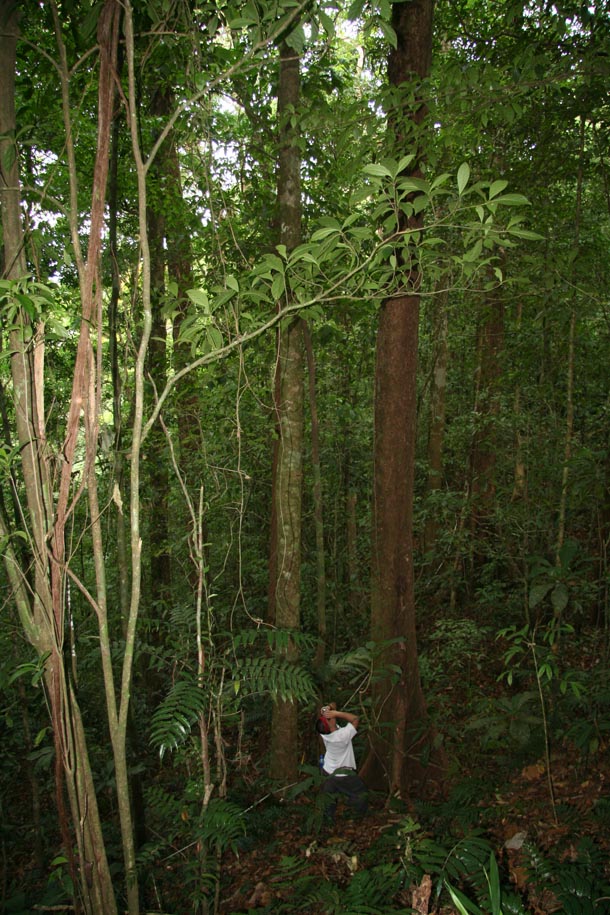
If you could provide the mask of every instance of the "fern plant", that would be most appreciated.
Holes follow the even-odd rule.
[[[175,749],[185,742],[200,715],[204,713],[209,699],[209,693],[200,687],[193,677],[183,675],[182,679],[177,680],[172,686],[167,696],[162,701],[152,716],[150,739],[152,744],[158,748],[161,758],[169,750]]]
[[[572,851],[570,858],[542,853],[537,847],[531,844],[523,845],[527,860],[526,866],[533,893],[552,892],[565,915],[601,915],[610,911],[610,884],[607,854],[589,838],[585,836]]]

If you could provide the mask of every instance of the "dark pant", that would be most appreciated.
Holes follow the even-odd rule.
[[[355,771],[353,774],[339,775],[329,775],[321,785],[325,803],[325,818],[330,820],[334,819],[338,799],[341,794],[355,814],[361,816],[366,813],[368,805],[366,785]]]

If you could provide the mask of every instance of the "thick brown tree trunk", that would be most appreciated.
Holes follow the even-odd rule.
[[[428,480],[427,491],[429,496],[440,490],[442,482],[443,464],[443,446],[445,427],[445,404],[447,384],[448,352],[448,329],[447,296],[445,291],[439,296],[436,326],[437,332],[437,348],[434,366],[430,399],[430,413],[428,447]],[[433,505],[426,518],[424,533],[424,545],[426,553],[431,553],[436,541],[438,525],[438,513]]]
[[[280,324],[277,363],[277,409],[279,428],[279,442],[274,482],[276,527],[275,622],[279,628],[298,630],[300,623],[300,585],[303,421],[304,388],[302,320],[288,319]],[[280,227],[280,241],[290,252],[300,243],[301,234],[300,157],[296,131],[291,122],[291,114],[297,110],[300,96],[300,60],[295,51],[282,42],[280,50],[280,75],[278,93],[278,111],[280,122],[280,139],[278,193]],[[296,777],[298,762],[297,704],[289,701],[278,701],[274,704],[271,741],[271,775],[287,783]],[[292,645],[288,650],[288,658],[296,659],[296,648]]]
[[[440,769],[423,761],[431,747],[430,728],[419,674],[416,635],[413,559],[413,502],[416,424],[416,389],[420,276],[415,253],[407,252],[402,262],[404,271],[403,294],[382,303],[378,328],[375,385],[375,419],[372,572],[372,638],[379,644],[385,644],[378,662],[379,673],[374,686],[373,719],[371,723],[371,748],[362,771],[370,785],[384,787],[404,797],[422,790],[431,776],[438,777]],[[398,88],[428,75],[431,59],[433,0],[393,4],[392,24],[397,36],[397,48],[390,53],[388,72],[391,86]],[[423,101],[406,114],[403,110],[390,121],[396,146],[401,150],[407,132],[415,134],[425,115]],[[421,227],[421,217],[411,217],[402,228]],[[420,175],[418,165],[412,174]]]

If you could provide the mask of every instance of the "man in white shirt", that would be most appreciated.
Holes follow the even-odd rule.
[[[357,716],[348,712],[338,711],[334,702],[321,708],[316,728],[324,743],[325,753],[322,774],[327,776],[322,786],[326,801],[325,813],[329,820],[334,819],[338,795],[343,795],[354,812],[359,815],[365,815],[367,808],[367,796],[366,787],[356,771],[356,764],[352,741],[357,732],[359,720]],[[348,722],[344,727],[338,727],[337,719]]]

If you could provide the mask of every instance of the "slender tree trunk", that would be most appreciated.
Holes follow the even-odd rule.
[[[572,452],[574,417],[574,383],[575,361],[575,346],[577,327],[576,309],[574,305],[571,310],[569,328],[566,385],[566,419],[560,501],[558,513],[558,526],[555,553],[555,561],[557,566],[561,566],[561,552],[565,539],[566,520],[569,490],[569,477]],[[581,114],[580,123],[580,142],[576,197],[575,214],[574,244],[577,251],[580,245],[580,232],[582,213],[583,162],[585,142],[585,117]]]
[[[372,786],[383,786],[405,798],[410,792],[421,792],[426,781],[440,774],[436,766],[427,766],[423,759],[429,750],[434,764],[430,726],[420,680],[416,639],[413,557],[413,503],[416,423],[416,389],[420,274],[415,253],[407,251],[402,260],[404,279],[402,294],[383,302],[378,325],[375,383],[375,416],[371,628],[373,641],[384,647],[378,664],[384,670],[394,669],[395,675],[378,674],[374,685],[371,748],[362,773]],[[390,85],[398,89],[413,79],[420,80],[428,75],[431,60],[433,3],[429,0],[414,0],[410,3],[393,3],[392,24],[397,36],[397,48],[390,53],[388,70]],[[426,112],[422,101],[408,115],[391,120],[395,146],[403,147],[406,130],[415,136]],[[420,228],[422,218],[411,216],[402,228]],[[420,176],[418,163],[410,174]]]
[[[279,442],[276,472],[274,481],[277,541],[277,561],[275,595],[275,623],[280,628],[297,630],[300,625],[300,593],[303,418],[304,388],[302,320],[290,318],[280,324],[277,363]],[[300,157],[296,131],[290,120],[298,109],[300,94],[300,63],[298,54],[283,42],[280,48],[280,72],[278,94],[278,114],[280,121],[278,196],[280,223],[280,241],[290,252],[299,244],[301,237]],[[271,775],[286,782],[296,778],[298,759],[298,728],[296,703],[279,700],[274,703],[271,740]],[[288,658],[296,660],[296,648],[292,643],[288,650]]]
[[[40,654],[48,654],[45,672],[56,750],[57,798],[61,829],[69,859],[73,850],[64,813],[62,781],[67,789],[78,851],[80,894],[86,913],[117,912],[106,856],[79,708],[67,677],[63,657],[64,623],[65,551],[63,535],[68,500],[77,417],[86,397],[88,338],[86,325],[91,316],[92,293],[99,249],[99,213],[103,208],[104,168],[101,164],[95,175],[97,209],[92,208],[88,264],[79,259],[84,320],[79,341],[71,407],[63,453],[64,461],[58,486],[57,506],[54,511],[44,427],[44,389],[42,344],[22,315],[11,332],[11,367],[22,472],[27,501],[35,570],[31,592],[13,551],[7,550],[4,559],[25,633]],[[1,197],[5,275],[13,280],[26,274],[20,207],[20,194],[17,155],[4,155],[15,133],[14,86],[16,39],[16,5],[0,2],[0,125]],[[101,12],[98,30],[100,49],[100,125],[108,106],[107,90],[113,44],[116,48],[116,32],[112,31],[115,6],[110,0]],[[103,138],[96,163],[104,160]],[[0,523],[8,537],[3,517]],[[54,560],[49,564],[49,548]],[[62,80],[66,71],[62,61]]]
[[[308,370],[309,390],[309,402],[311,418],[311,442],[315,533],[316,539],[316,599],[318,630],[318,644],[314,663],[317,670],[321,669],[324,663],[326,648],[326,570],[324,536],[324,524],[322,494],[322,482],[320,458],[319,428],[316,395],[315,361],[311,336],[308,325],[303,323],[305,351]]]
[[[493,510],[496,484],[495,478],[497,447],[496,432],[499,409],[498,392],[501,374],[501,360],[504,343],[504,304],[497,291],[486,296],[482,305],[477,344],[478,355],[474,412],[476,425],[473,437],[470,457],[472,509],[470,521],[475,563],[484,552],[476,544],[477,537],[485,539]]]
[[[514,480],[512,496],[513,501],[525,498],[526,494],[526,468],[524,454],[524,436],[520,425],[522,421],[521,408],[521,388],[518,382],[515,389],[513,412],[515,422],[517,427],[515,434],[515,451]],[[517,306],[517,328],[520,332],[522,321],[523,304],[520,299]]]

